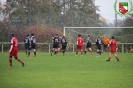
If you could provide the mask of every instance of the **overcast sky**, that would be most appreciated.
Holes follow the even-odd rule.
[[[116,0],[95,0],[95,4],[98,6],[101,6],[99,7],[100,11],[101,12],[97,12],[101,14],[101,16],[107,19],[108,19],[112,24],[115,19],[115,14],[114,7],[113,7]],[[117,17],[119,19],[124,19],[124,17],[120,17],[118,14]],[[119,1],[125,1],[125,2],[130,0],[118,0]],[[6,0],[1,0],[3,4]],[[133,0],[131,0],[132,2]]]
[[[101,16],[102,16],[107,19],[110,20],[111,24],[115,19],[115,15],[114,6],[116,0],[96,0],[95,3],[97,6],[101,6],[99,7],[100,11],[101,12],[97,12],[101,14]],[[118,2],[127,2],[130,0],[118,0]],[[117,15],[117,19],[123,19],[126,17],[122,17],[118,15]],[[132,1],[133,1],[133,0],[132,0]]]

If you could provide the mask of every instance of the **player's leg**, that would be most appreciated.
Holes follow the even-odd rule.
[[[34,57],[36,57],[36,49],[34,47],[33,51],[34,53]]]
[[[97,48],[97,56],[101,55],[100,54],[100,50],[101,49]]]
[[[62,49],[63,57],[65,55],[66,45],[62,45]]]
[[[36,45],[34,43],[33,47],[34,57],[36,57]]]
[[[81,55],[83,55],[83,49],[80,49]]]
[[[65,54],[65,49],[62,49],[63,57]]]
[[[80,50],[82,56],[83,54],[83,46],[80,46]]]
[[[54,49],[54,55],[56,55],[56,53],[57,49],[55,47]]]
[[[55,56],[58,52],[58,47],[59,49],[58,44],[54,44],[54,54]]]
[[[85,47],[84,54],[85,55],[86,55],[87,49]]]
[[[76,55],[77,55],[79,50],[77,45],[76,51]]]
[[[88,45],[86,45],[84,52],[84,54],[85,56],[88,49]]]
[[[54,55],[57,55],[58,53],[58,48],[55,48],[54,51]]]
[[[55,54],[57,55],[58,53],[59,48],[56,48]]]
[[[9,63],[10,63],[9,67],[12,67],[12,57],[13,56],[9,55]]]
[[[79,46],[77,45],[76,51],[76,55],[77,55],[79,50]]]
[[[53,44],[53,48],[51,52],[51,57],[53,52],[55,56],[56,52],[56,50],[55,52],[56,48],[56,44],[54,42]]]
[[[91,47],[89,47],[89,52],[90,50],[91,55],[93,55],[93,52]]]
[[[24,62],[21,61],[20,58],[19,58],[16,56],[14,56],[15,59],[22,64],[23,68],[24,66]]]
[[[119,59],[117,55],[115,54],[117,53],[112,54],[114,55],[117,61],[119,61]]]
[[[99,49],[97,49],[97,56],[99,56]]]
[[[111,52],[110,52],[107,60],[105,60],[109,62],[111,58],[112,54]]]
[[[30,57],[31,48],[33,48],[29,46],[28,49],[28,53],[27,57]]]
[[[101,52],[103,53],[105,50],[105,45],[103,43],[101,47]]]
[[[26,56],[28,53],[28,48],[26,44],[25,46],[25,50]]]
[[[109,51],[108,45],[104,45],[104,51]]]
[[[99,56],[99,46],[97,44],[96,47],[97,56]]]
[[[56,53],[57,55],[58,53],[61,49],[62,48],[58,47]]]
[[[63,57],[65,54],[65,49],[62,49]]]
[[[99,51],[99,55],[101,55],[102,52],[101,47],[100,45]]]
[[[59,42],[58,47],[58,53],[61,49],[61,44]]]
[[[12,67],[12,55],[13,57],[16,53],[16,50],[13,49],[9,54],[9,63],[10,63],[9,67]]]
[[[55,54],[57,55],[59,50],[60,50],[59,44],[56,44]]]
[[[18,50],[14,50],[14,54],[13,55],[16,60],[21,63],[24,68],[24,62],[21,61],[19,57],[18,59]]]

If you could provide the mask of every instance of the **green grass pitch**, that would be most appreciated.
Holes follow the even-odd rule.
[[[66,53],[66,56],[63,56],[61,52],[56,56],[52,56],[51,57],[49,53],[37,53],[37,57],[35,59],[32,52],[30,58],[26,58],[26,56],[24,52],[19,53],[19,55],[20,59],[25,62],[25,67],[22,67],[20,63],[18,63],[13,57],[13,67],[9,69],[8,53],[0,53],[0,88],[133,88],[133,54],[126,54],[118,53],[120,60],[118,63],[115,58],[116,57],[112,57],[110,62],[105,62],[108,57],[108,53],[104,53],[103,52],[102,57],[95,57],[96,54],[92,56],[88,53],[82,57],[79,53],[78,56],[75,56],[75,53]]]

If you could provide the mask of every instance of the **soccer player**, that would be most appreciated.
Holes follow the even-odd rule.
[[[97,56],[101,56],[101,53],[102,41],[100,37],[100,36],[99,34],[96,40],[97,53]]]
[[[84,41],[82,37],[81,38],[81,34],[79,34],[77,39],[77,43],[76,54],[77,56],[79,49],[81,53],[82,56],[83,52],[83,43]]]
[[[51,57],[54,50],[54,55],[57,55],[58,54],[59,42],[60,41],[58,35],[57,33],[56,36],[55,35],[52,41],[53,43],[53,48],[51,52]]]
[[[65,36],[63,36],[61,40],[62,48],[63,57],[65,54],[66,49],[67,45],[67,42]]]
[[[112,54],[116,57],[117,63],[119,60],[119,59],[117,55],[116,54],[117,48],[118,50],[117,44],[114,38],[114,36],[112,36],[109,44],[110,50],[110,51],[109,55],[108,60],[105,60],[109,62],[111,58]]]
[[[36,39],[33,33],[32,32],[30,40],[31,44],[30,46],[30,50],[32,49],[33,49],[34,55],[35,58],[36,56]],[[28,58],[30,55],[30,51],[28,52]]]
[[[85,55],[87,51],[90,51],[93,56],[93,52],[91,47],[92,45],[92,37],[91,39],[90,35],[88,35],[86,48],[84,52]]]
[[[30,38],[28,34],[27,37],[24,39],[25,51],[26,54],[27,56],[30,49]]]
[[[108,46],[110,40],[106,37],[104,37],[103,42],[103,47],[102,52],[109,47]]]
[[[12,57],[14,56],[15,59],[22,64],[23,68],[24,66],[24,62],[21,61],[19,57],[18,59],[18,42],[17,37],[16,39],[14,34],[11,34],[12,38],[11,40],[11,44],[9,52],[9,63],[10,63],[9,67],[12,67]]]

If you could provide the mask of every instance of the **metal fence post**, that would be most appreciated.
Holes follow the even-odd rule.
[[[3,52],[3,41],[2,43],[2,54]]]
[[[74,43],[73,45],[73,53],[74,51]]]
[[[124,44],[122,42],[122,53],[124,53]]]

